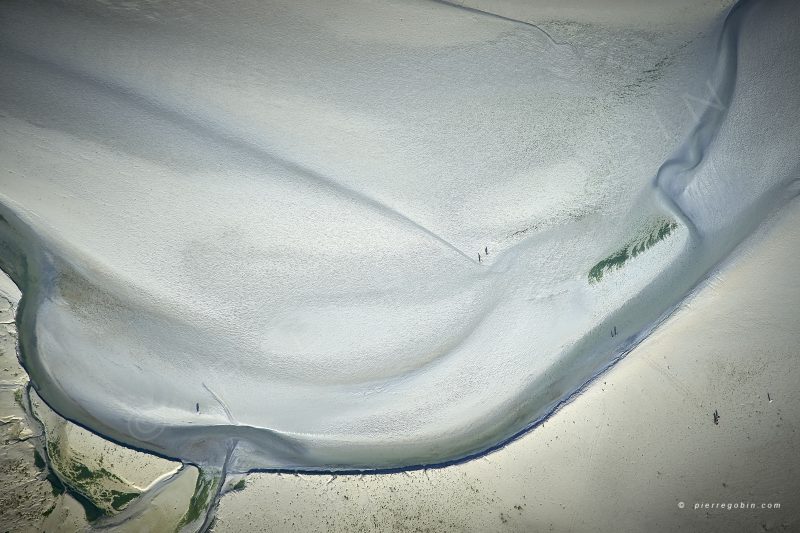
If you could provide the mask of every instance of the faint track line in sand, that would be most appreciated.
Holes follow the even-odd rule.
[[[369,210],[420,232],[472,263],[476,263],[475,259],[437,233],[391,206],[300,163],[283,157],[223,126],[212,122],[211,118],[195,117],[186,112],[172,107],[167,103],[141,93],[137,89],[109,79],[105,79],[71,65],[64,65],[52,59],[38,56],[27,51],[19,49],[8,43],[3,43],[0,48],[17,56],[16,59],[32,63],[52,73],[89,86],[103,93],[110,94],[146,111],[155,118],[171,123],[192,134],[238,152],[247,154],[255,160],[274,164],[295,174],[300,178],[316,184],[328,191],[345,197],[363,206]]]
[[[703,403],[692,391],[691,389],[675,376],[666,369],[655,362],[645,357],[641,359],[649,366],[668,381],[679,394],[692,400],[699,406]]]
[[[606,409],[602,409],[604,416],[598,427],[591,444],[585,469],[584,470],[587,478],[590,476],[593,463],[596,456],[597,446],[603,432],[603,429],[607,422],[608,418],[608,413]],[[578,512],[577,508],[571,515],[569,528],[569,532],[574,531],[575,522]]]
[[[536,24],[490,11],[486,11],[475,7],[468,6],[449,0],[428,0],[431,2],[462,10],[471,13],[493,18],[516,24],[527,26],[536,30],[545,36],[550,43],[555,46],[565,46],[572,47],[569,43],[556,41],[548,32]]]
[[[236,421],[226,403],[213,391],[203,382],[202,385],[212,396],[220,405],[224,411],[229,421],[233,425],[238,425],[240,424]]]

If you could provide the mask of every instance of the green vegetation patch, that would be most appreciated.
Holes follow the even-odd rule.
[[[113,494],[111,504],[114,509],[118,511],[122,510],[127,504],[139,496],[139,492],[131,492],[125,493],[114,490],[109,491]]]
[[[130,489],[129,485],[116,475],[103,468],[93,470],[73,457],[65,457],[59,447],[59,439],[47,440],[47,451],[54,469],[58,472],[59,476],[69,488],[73,497],[82,504],[86,512],[87,519],[91,521],[108,514],[112,514],[125,508],[129,503],[141,494],[137,491],[119,489]],[[63,485],[59,488],[63,492]],[[56,486],[54,482],[54,491]]]
[[[654,221],[643,234],[631,240],[622,247],[600,261],[589,270],[588,279],[590,283],[595,283],[600,281],[605,273],[615,269],[621,268],[629,259],[634,258],[671,234],[679,226],[674,220],[661,218]]]
[[[105,510],[94,504],[92,500],[91,500],[80,492],[70,492],[70,494],[83,508],[87,521],[92,522],[106,515]]]
[[[217,486],[218,479],[207,474],[201,470],[198,475],[194,492],[190,500],[189,507],[187,511],[182,518],[175,531],[179,531],[185,526],[199,519],[211,503],[211,498],[213,494],[213,489]]]

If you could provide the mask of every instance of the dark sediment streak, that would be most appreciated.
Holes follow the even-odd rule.
[[[589,373],[565,378],[573,381],[568,395],[561,395],[543,407],[528,406],[531,412],[539,413],[532,422],[518,423],[512,435],[499,435],[498,442],[462,453],[451,459],[430,464],[403,464],[395,466],[346,465],[330,464],[315,466],[304,465],[308,451],[301,443],[268,429],[236,425],[201,426],[176,428],[164,427],[148,443],[125,435],[95,419],[78,405],[71,405],[67,418],[115,441],[144,450],[201,464],[228,465],[237,464],[237,451],[242,449],[240,442],[252,443],[254,448],[266,450],[272,461],[287,466],[273,469],[254,468],[244,460],[242,470],[297,471],[325,474],[333,473],[394,472],[412,469],[443,467],[473,459],[502,447],[544,421],[583,389],[590,382],[632,349],[679,305],[681,298],[676,298],[670,308],[657,319],[629,334],[626,340],[615,349],[601,349],[587,340],[578,355],[588,360],[583,368],[590,369]],[[743,0],[732,9],[724,23],[719,43],[718,63],[712,79],[712,97],[687,140],[675,151],[675,155],[661,166],[654,180],[654,187],[676,215],[690,230],[697,253],[695,262],[690,269],[691,275],[676,272],[653,284],[633,304],[643,306],[648,297],[680,286],[679,294],[686,295],[745,237],[755,222],[737,229],[724,239],[724,243],[707,249],[703,232],[683,209],[679,197],[691,181],[694,172],[702,162],[727,115],[734,93],[737,69],[737,45],[743,20],[758,0]],[[35,328],[37,306],[50,288],[55,274],[49,248],[9,209],[0,205],[0,267],[8,273],[23,292],[17,319],[20,332],[20,347],[23,362],[38,390],[47,374],[46,369],[37,367]],[[795,193],[778,183],[773,194],[767,195],[757,210],[762,215],[779,205],[778,199]],[[73,404],[66,391],[42,390],[42,397],[59,413],[65,404]],[[570,365],[564,360],[555,370],[567,371]]]

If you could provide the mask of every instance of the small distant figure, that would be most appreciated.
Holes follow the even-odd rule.
[[[199,413],[199,403],[196,403],[196,412]]]
[[[488,246],[486,246],[485,249],[485,255],[489,256],[488,255]]]
[[[616,326],[614,326],[611,332],[611,337],[615,337],[617,334],[617,330]]]
[[[481,255],[482,254],[478,253],[478,260],[480,264],[482,261]]]
[[[715,410],[713,414],[713,420],[715,425],[719,425],[720,414],[719,416],[718,410]]]
[[[768,402],[771,403],[772,403],[773,399],[772,401],[769,391],[767,394]]]

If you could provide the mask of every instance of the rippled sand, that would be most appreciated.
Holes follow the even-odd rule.
[[[234,9],[188,3],[132,4],[125,10],[101,4],[2,3],[2,68],[0,99],[0,263],[24,293],[19,323],[23,360],[42,398],[62,415],[114,440],[151,452],[233,472],[266,469],[339,471],[396,469],[464,460],[503,444],[538,422],[643,339],[769,214],[796,195],[800,67],[788,51],[799,49],[792,1],[741,2],[727,14],[698,11],[677,30],[673,17],[654,29],[634,17],[627,27],[569,21],[543,29],[530,21],[430,1],[404,4],[355,2],[323,8],[314,3],[242,3]]]

